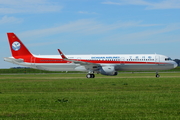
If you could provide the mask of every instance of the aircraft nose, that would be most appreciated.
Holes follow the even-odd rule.
[[[175,69],[178,65],[175,61],[174,63],[174,67]]]

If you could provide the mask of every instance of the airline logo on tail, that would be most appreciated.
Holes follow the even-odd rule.
[[[16,51],[17,51],[21,48],[21,44],[18,42],[16,41],[12,43],[12,49]]]

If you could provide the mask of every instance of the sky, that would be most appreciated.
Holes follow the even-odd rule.
[[[70,54],[129,54],[162,54],[170,57],[174,59],[180,59],[180,16],[180,0],[0,0],[0,44],[1,42],[0,51],[0,68],[5,68],[16,67],[17,65],[3,61],[3,57],[10,57],[11,55],[6,33],[9,32],[14,32],[32,53],[38,55],[59,55],[57,49],[61,49],[62,52],[67,55]]]

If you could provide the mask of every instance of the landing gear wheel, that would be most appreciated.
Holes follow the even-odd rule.
[[[161,76],[158,74],[156,74],[156,78],[159,78]]]
[[[86,77],[89,78],[95,78],[95,75],[93,74],[87,74]]]
[[[89,74],[86,75],[87,78],[91,78],[91,75]]]

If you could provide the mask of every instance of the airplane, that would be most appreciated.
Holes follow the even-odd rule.
[[[119,70],[120,71],[156,71],[156,78],[161,77],[158,73],[159,70],[167,70],[172,69],[177,67],[177,63],[171,59],[171,58],[164,55],[156,54],[105,54],[83,55],[66,55],[59,49],[58,48],[59,55],[35,55],[30,52],[17,36],[13,33],[7,33],[9,43],[12,56],[10,57],[5,57],[4,60],[5,61],[20,65],[22,66],[29,67],[36,69],[54,71],[86,71],[87,73],[86,77],[89,78],[95,78],[95,74],[93,73],[101,73],[102,75],[113,76],[117,75]]]

